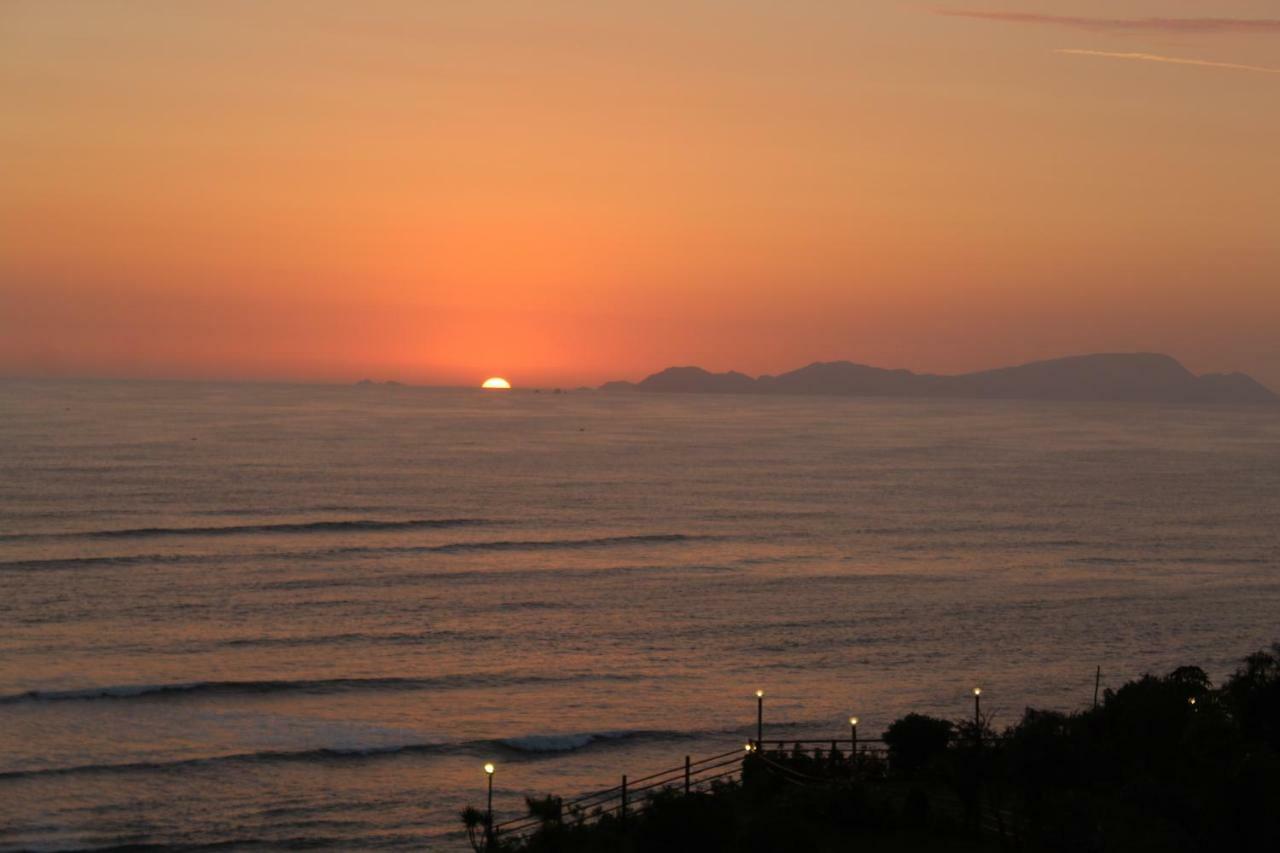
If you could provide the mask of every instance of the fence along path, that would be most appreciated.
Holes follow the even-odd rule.
[[[855,742],[846,737],[843,741],[838,738],[749,741],[746,746],[696,760],[687,755],[682,765],[630,780],[626,774],[622,775],[620,784],[579,796],[561,803],[562,821],[575,825],[615,813],[624,819],[629,809],[642,806],[644,796],[662,790],[676,790],[688,794],[705,788],[715,782],[740,776],[744,759],[754,752],[759,752],[769,766],[778,767],[769,757],[771,753],[777,755],[789,755],[797,751],[819,751],[827,745],[833,752],[842,746],[850,747],[850,758],[846,759],[852,769],[858,761],[853,754],[865,757],[882,755],[885,749],[880,739],[860,739]],[[518,836],[531,832],[543,824],[543,817],[524,816],[493,825],[493,838]]]

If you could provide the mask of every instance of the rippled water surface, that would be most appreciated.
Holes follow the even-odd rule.
[[[1220,679],[1244,653],[1280,637],[1280,417],[1276,412],[1143,406],[640,395],[497,393],[388,388],[0,382],[0,849],[222,844],[457,849],[456,810],[483,795],[482,761],[494,759],[499,814],[517,814],[523,793],[582,791],[731,747],[754,727],[754,689],[766,688],[769,731],[827,736],[853,711],[871,734],[908,709],[960,717],[976,682],[998,722],[1012,722],[1026,704],[1070,708],[1091,700],[1095,665],[1107,683],[1193,661]]]

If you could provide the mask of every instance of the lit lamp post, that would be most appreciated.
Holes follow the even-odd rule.
[[[857,746],[857,731],[858,717],[852,715],[849,719],[851,730],[851,748],[849,758],[849,767],[851,779],[856,772]]]
[[[763,702],[764,692],[761,688],[756,691],[757,703],[757,735],[756,742],[758,749],[762,744],[763,720]]]
[[[485,823],[485,831],[486,847],[492,847],[493,841],[493,815],[492,806],[493,784],[493,777],[496,769],[493,763],[485,763],[483,768],[487,778],[487,805]]]
[[[980,687],[974,687],[973,690],[975,714],[975,730],[980,740],[981,735],[980,695],[982,691]]]

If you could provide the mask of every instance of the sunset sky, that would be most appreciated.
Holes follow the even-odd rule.
[[[0,22],[0,375],[190,377],[474,383],[498,373],[518,384],[575,384],[641,376],[674,363],[769,373],[832,358],[952,373],[1083,351],[1168,351],[1196,371],[1240,369],[1280,388],[1280,7],[1275,0],[1057,0],[933,3],[821,0],[402,2],[76,2],[5,0]]]

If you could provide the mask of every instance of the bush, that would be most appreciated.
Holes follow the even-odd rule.
[[[1222,690],[1224,705],[1246,738],[1267,744],[1273,752],[1280,752],[1280,642],[1270,648],[1250,655],[1225,684]]]
[[[891,770],[895,773],[912,773],[929,767],[944,755],[953,735],[953,725],[950,721],[919,714],[913,713],[893,722],[883,736],[884,742],[888,745]]]

